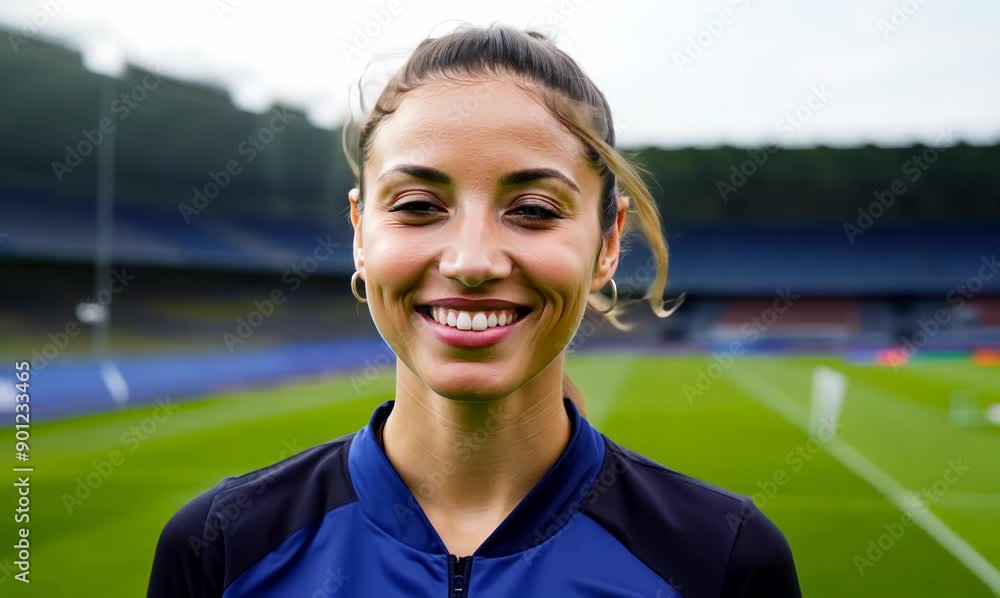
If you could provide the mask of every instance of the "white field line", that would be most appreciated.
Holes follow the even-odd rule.
[[[922,507],[917,495],[907,489],[839,437],[834,436],[831,440],[822,444],[828,453],[884,496],[899,509],[910,516],[918,525],[964,565],[994,593],[1000,595],[1000,572],[959,535],[927,508]],[[728,375],[732,381],[745,390],[753,398],[803,431],[808,431],[809,415],[798,404],[779,389],[753,374],[748,374],[744,368],[734,367],[729,370]]]

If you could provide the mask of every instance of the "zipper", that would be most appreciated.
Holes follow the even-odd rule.
[[[449,598],[467,598],[468,592],[469,579],[471,572],[472,560],[472,556],[458,557],[454,555],[449,555]]]

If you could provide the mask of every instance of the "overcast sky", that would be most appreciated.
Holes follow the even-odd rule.
[[[504,0],[500,2],[389,0],[343,2],[294,0],[3,0],[0,4],[0,24],[20,35],[41,35],[83,50],[93,68],[112,69],[123,60],[184,79],[213,82],[228,89],[240,107],[264,109],[275,100],[305,109],[316,123],[333,124],[348,110],[348,90],[373,60],[379,73],[398,65],[422,38],[451,31],[458,23],[532,25],[554,34],[560,46],[573,56],[609,97],[621,144],[710,145],[719,143],[852,144],[861,142],[902,143],[919,140],[939,145],[957,139],[984,143],[1000,139],[1000,2],[989,0],[842,0],[831,2],[788,0],[657,1],[653,0]]]

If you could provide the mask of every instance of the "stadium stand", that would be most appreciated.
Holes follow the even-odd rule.
[[[86,71],[78,53],[41,41],[24,47],[16,58],[0,53],[0,74],[20,83],[11,105],[0,112],[5,133],[0,142],[0,268],[9,279],[31,280],[32,298],[15,284],[0,288],[1,354],[42,353],[96,294],[94,268],[100,242],[109,240],[114,268],[132,273],[137,281],[113,299],[108,355],[96,355],[96,330],[88,324],[59,353],[57,368],[67,360],[66,405],[87,409],[108,402],[110,392],[93,385],[107,359],[125,359],[150,388],[132,387],[133,397],[150,397],[166,383],[139,363],[183,358],[177,352],[216,351],[242,365],[216,368],[223,384],[254,380],[264,354],[282,363],[338,339],[354,343],[378,334],[346,290],[353,266],[346,196],[353,179],[341,154],[339,132],[313,126],[303,114],[279,106],[256,114],[236,108],[224,90],[170,79],[133,67],[117,80]],[[720,201],[709,164],[743,150],[732,148],[721,153],[688,149],[649,155],[661,161],[653,174],[664,184],[697,191],[692,198],[659,188],[671,253],[668,295],[686,295],[686,303],[670,320],[656,320],[640,305],[627,314],[635,330],[627,337],[599,323],[584,333],[587,349],[627,345],[640,349],[717,351],[739,340],[748,351],[872,351],[895,347],[935,323],[924,349],[969,351],[1000,346],[1000,275],[980,276],[996,253],[1000,219],[983,218],[997,202],[995,197],[940,198],[935,187],[918,189],[897,201],[901,207],[849,234],[857,211],[871,202],[871,188],[836,188],[836,177],[809,178],[801,165],[784,175],[770,163],[733,201]],[[112,234],[98,240],[97,181],[101,141],[90,142],[102,114],[141,87],[147,91],[128,113],[114,112]],[[852,149],[787,150],[791,165],[858,154],[878,187],[898,174],[895,150],[866,147]],[[623,298],[640,296],[651,279],[647,252],[638,244],[624,254],[616,278]],[[288,299],[234,346],[225,342],[275,290]],[[175,364],[162,370],[179,384],[172,391],[204,391],[204,380],[175,374],[184,368]],[[796,297],[790,309],[757,326],[780,294]],[[957,159],[966,181],[996,176]],[[949,301],[946,297],[971,280],[976,290],[969,301]],[[357,367],[386,348],[349,351]],[[250,153],[247,142],[269,140]],[[234,161],[239,174],[225,174]],[[942,309],[948,321],[935,321]],[[761,223],[765,211],[774,222]],[[68,93],[77,101],[60,102]]]

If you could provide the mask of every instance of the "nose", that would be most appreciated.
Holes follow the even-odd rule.
[[[490,280],[500,279],[510,275],[512,268],[512,262],[503,241],[499,224],[494,222],[487,210],[467,210],[452,219],[452,226],[442,233],[445,246],[439,262],[439,270],[443,276],[457,281],[468,287],[477,287]]]

